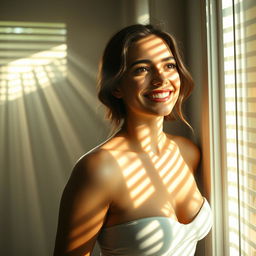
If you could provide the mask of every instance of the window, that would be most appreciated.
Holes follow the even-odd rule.
[[[0,104],[20,98],[24,94],[28,94],[41,88],[48,86],[65,75],[66,63],[66,31],[65,24],[57,23],[23,22],[16,22],[0,21],[0,73],[1,77],[0,82]]]
[[[221,173],[214,178],[214,190],[218,189],[222,186],[223,203],[218,206],[222,209],[224,222],[222,228],[224,232],[222,253],[217,255],[231,255],[256,256],[256,1],[252,0],[219,0],[215,6],[215,1],[207,1],[208,31],[208,40],[210,63],[209,68],[211,69],[209,82],[212,91],[217,90],[218,94],[212,92],[211,97],[215,96],[219,98],[220,103],[219,107],[214,106],[215,99],[212,99],[212,111],[217,110],[219,115],[218,124],[214,124],[213,128],[221,130],[219,142],[222,146],[221,154],[214,152],[216,162],[221,159],[222,164]],[[215,238],[220,242],[213,242],[216,246],[220,247],[221,243],[220,238],[216,237],[220,234],[221,227],[215,228]],[[221,226],[217,222],[215,217],[215,226]],[[215,210],[218,215],[218,207]],[[220,250],[215,247],[215,251]],[[214,71],[219,74],[213,74]]]

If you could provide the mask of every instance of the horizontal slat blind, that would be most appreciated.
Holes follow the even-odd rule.
[[[60,74],[61,77],[65,76],[66,68],[66,28],[65,24],[59,23],[52,23],[0,21],[0,104],[20,98],[24,93],[27,94],[32,92],[40,88],[48,86],[58,79],[57,74]]]
[[[225,122],[226,164],[227,195],[228,243],[228,254],[234,256],[238,255],[251,256],[256,256],[256,1],[252,0],[222,0],[223,57],[224,63],[224,72],[225,114],[226,118]]]

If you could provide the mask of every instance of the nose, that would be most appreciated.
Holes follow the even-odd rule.
[[[156,86],[160,86],[166,83],[168,83],[168,79],[167,78],[163,73],[163,72],[158,71],[160,70],[155,70],[155,71],[152,78],[152,85]]]

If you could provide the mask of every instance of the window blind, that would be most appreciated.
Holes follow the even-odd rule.
[[[226,212],[226,254],[234,256],[239,255],[256,256],[256,1],[252,0],[221,0],[221,24],[223,33],[221,38],[222,50],[221,56],[223,56],[223,69],[222,71],[224,84],[222,90],[224,94],[224,115],[225,119],[224,124],[224,136],[223,141],[225,144],[225,164],[223,173],[227,177],[223,177],[225,181],[225,202],[227,207]]]
[[[66,73],[66,53],[67,49],[66,44],[66,26],[62,23],[25,22],[7,21],[0,21],[0,104],[18,99],[24,94],[28,94],[40,88],[48,86],[53,82],[58,79],[57,74],[61,77]]]

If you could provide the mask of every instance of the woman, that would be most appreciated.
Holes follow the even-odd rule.
[[[119,131],[107,141],[80,158],[75,167],[64,191],[61,203],[58,229],[55,248],[55,255],[90,255],[97,239],[101,248],[102,255],[150,255],[154,256],[171,255],[194,255],[197,241],[201,239],[209,232],[211,225],[211,212],[208,202],[201,194],[197,187],[194,176],[200,157],[199,149],[186,138],[163,133],[163,121],[178,117],[188,125],[182,114],[181,105],[191,92],[193,85],[192,79],[183,64],[173,37],[168,34],[149,25],[132,25],[118,32],[109,42],[103,56],[99,76],[99,99],[107,108],[107,115],[114,125],[120,127]]]

